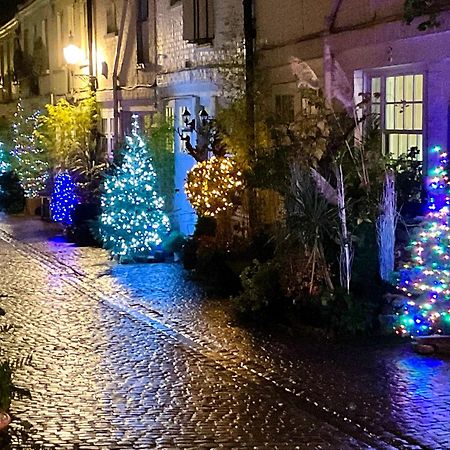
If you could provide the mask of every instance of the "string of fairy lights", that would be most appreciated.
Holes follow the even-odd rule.
[[[214,217],[223,212],[233,208],[239,193],[243,187],[243,176],[236,163],[232,158],[226,157],[218,157],[214,156],[208,160],[196,164],[187,175],[185,189],[188,199],[199,216]]]
[[[59,222],[67,226],[71,225],[73,222],[73,213],[78,202],[76,190],[76,186],[70,175],[67,171],[62,171],[55,176],[53,189],[50,204],[51,217],[54,222]]]
[[[404,264],[399,273],[397,288],[407,297],[408,301],[399,313],[398,323],[396,327],[396,333],[405,336],[450,333],[450,228],[449,224],[450,214],[450,184],[447,171],[448,161],[448,155],[437,145],[431,151],[438,156],[439,162],[430,172],[428,187],[428,210],[420,230],[410,244],[411,262]]]
[[[11,154],[11,160],[12,166],[20,181],[26,197],[31,198],[37,197],[45,188],[49,177],[49,166],[44,155],[44,151],[39,148],[36,136],[36,132],[39,121],[40,111],[35,111],[30,116],[25,116],[23,107],[20,97],[17,104],[17,109],[14,115],[14,121],[12,125],[13,137],[13,148]]]

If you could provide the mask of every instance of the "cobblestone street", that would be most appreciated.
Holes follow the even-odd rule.
[[[30,390],[32,398],[13,401],[12,413],[16,416],[31,423],[33,441],[49,449],[254,448],[344,449],[387,448],[410,449],[450,449],[450,361],[442,358],[416,356],[407,344],[362,343],[357,345],[318,344],[312,338],[292,344],[289,339],[246,330],[233,324],[228,301],[208,299],[177,264],[115,265],[101,249],[72,247],[59,238],[57,227],[37,220],[10,218],[0,220],[0,304],[7,312],[1,323],[12,323],[16,328],[2,337],[1,353],[10,357],[33,355],[31,365],[18,370],[15,383]]]

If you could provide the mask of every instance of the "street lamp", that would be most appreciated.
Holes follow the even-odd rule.
[[[191,113],[186,106],[181,116],[184,126],[183,130],[177,129],[177,132],[181,140],[185,142],[185,148],[188,154],[194,157],[195,160],[199,162],[207,160],[209,151],[216,155],[214,146],[211,142],[214,140],[215,130],[212,119],[210,117],[204,106],[201,109],[198,113],[199,120],[197,123],[196,118],[191,119]],[[191,133],[195,132],[197,136],[197,145],[194,147],[191,142]]]
[[[184,111],[182,114],[182,118],[185,128],[181,131],[188,132],[192,132],[196,131],[196,132],[201,134],[202,130],[196,128],[196,122],[195,118],[191,120],[191,114],[189,110],[185,107]],[[200,124],[202,128],[206,127],[210,121],[210,116],[203,105],[198,114],[200,118]]]
[[[208,124],[209,118],[210,120],[208,112],[206,111],[204,105],[199,113],[199,114],[201,121],[202,126],[204,127]]]

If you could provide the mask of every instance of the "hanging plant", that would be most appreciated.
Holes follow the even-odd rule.
[[[428,16],[427,20],[422,21],[417,28],[421,31],[425,31],[429,29],[438,27],[440,25],[437,19],[438,11],[440,6],[441,6],[445,3],[440,0],[405,0],[404,11],[404,20],[409,26],[416,18],[421,17]]]

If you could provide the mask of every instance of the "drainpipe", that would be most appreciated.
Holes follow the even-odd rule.
[[[341,6],[343,2],[343,0],[334,0],[332,6],[330,15],[328,16],[326,20],[327,30],[328,33],[332,33],[334,28],[335,22]]]
[[[94,67],[93,44],[93,0],[87,0],[86,6],[87,10],[87,20],[88,42],[89,66],[89,81],[91,90],[94,94],[97,90],[97,86],[96,79],[94,73]]]
[[[250,160],[254,160],[256,156],[256,151],[255,147],[256,143],[255,134],[255,77],[255,52],[254,43],[255,35],[254,12],[254,7],[253,0],[243,0],[244,26],[245,54],[245,84],[246,106],[246,118],[248,126],[248,134],[247,139],[249,150],[249,154]],[[258,222],[256,190],[252,188],[247,189],[248,195],[249,235],[252,236],[256,231]]]
[[[248,140],[252,157],[254,156],[255,148],[255,110],[254,87],[255,70],[254,51],[254,39],[255,35],[254,24],[253,0],[243,0],[244,16],[244,28],[245,50],[245,64],[246,100],[246,114],[247,122],[249,125],[249,133]]]
[[[113,148],[115,149],[118,140],[119,128],[119,110],[118,91],[119,85],[118,74],[121,50],[122,48],[126,19],[129,1],[127,0],[123,0],[122,5],[122,11],[119,30],[113,70],[112,79],[113,112]]]
[[[154,84],[156,87],[158,68],[158,38],[157,17],[158,10],[157,7],[157,0],[153,0],[153,49],[154,53],[153,57],[154,61],[154,76],[155,74]]]

